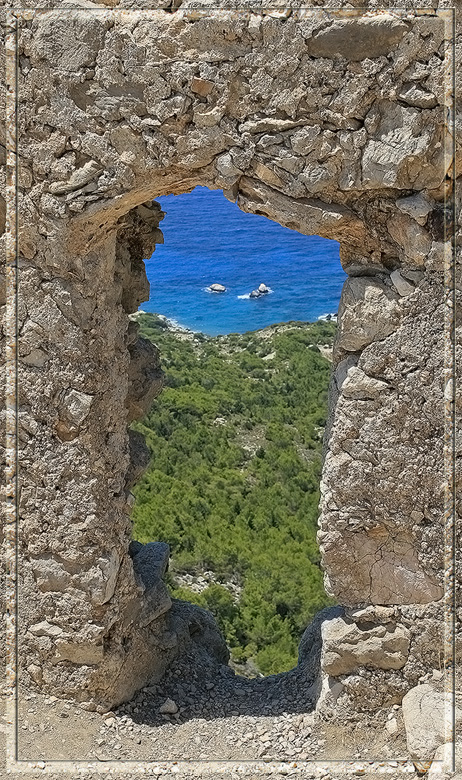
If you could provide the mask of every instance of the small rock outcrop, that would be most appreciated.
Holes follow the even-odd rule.
[[[213,616],[208,610],[181,600],[173,599],[170,617],[172,629],[180,636],[184,633],[185,624],[188,630],[188,641],[192,642],[198,650],[208,657],[213,658],[221,664],[227,665],[230,657],[229,650]]]
[[[270,292],[269,288],[264,284],[260,284],[258,288],[254,290],[250,293],[250,298],[258,298]]]
[[[214,283],[207,288],[210,292],[218,293],[222,293],[226,292],[226,287],[223,285],[218,283]]]
[[[154,542],[145,544],[135,541],[131,541],[129,548],[129,552],[133,560],[133,566],[136,578],[147,588],[152,587],[158,580],[163,578],[168,568],[170,551],[169,545],[163,542]]]
[[[171,608],[172,602],[166,586],[162,579],[168,567],[170,549],[167,543],[159,542],[149,543],[144,545],[132,540],[129,547],[129,552],[132,557],[135,577],[138,584],[144,588],[142,607],[138,619],[138,624],[143,628]]]
[[[150,451],[147,445],[143,434],[133,429],[129,429],[129,466],[125,480],[125,488],[128,492],[147,469],[150,461]]]
[[[126,399],[127,415],[128,422],[140,419],[150,408],[154,399],[158,396],[163,386],[164,374],[160,367],[160,359],[159,350],[150,340],[139,337],[129,348],[130,355],[129,376],[129,391]]]

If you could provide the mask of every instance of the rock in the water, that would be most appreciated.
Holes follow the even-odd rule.
[[[178,708],[176,704],[172,699],[169,698],[160,706],[159,711],[162,714],[175,714],[178,712]]]
[[[269,292],[269,288],[263,283],[262,282],[257,289],[252,290],[249,297],[252,298],[257,298],[262,296],[268,293]]]
[[[225,292],[226,292],[226,287],[221,284],[215,283],[211,285],[210,285],[208,289],[212,292],[220,293]]]

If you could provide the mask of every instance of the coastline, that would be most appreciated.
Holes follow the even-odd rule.
[[[318,323],[325,322],[337,323],[337,312],[321,315],[315,320],[289,320],[272,323],[263,327],[259,327],[242,332],[232,331],[225,334],[209,334],[203,331],[194,329],[182,324],[177,320],[155,312],[148,312],[140,308],[138,311],[130,315],[130,319],[134,320],[143,315],[151,316],[162,322],[169,331],[178,335],[186,337],[189,335],[193,337],[212,338],[226,339],[228,336],[243,335],[255,332],[268,331],[275,328],[301,327]]]

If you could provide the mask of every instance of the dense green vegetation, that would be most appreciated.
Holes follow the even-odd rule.
[[[236,662],[252,659],[264,675],[282,671],[296,665],[298,640],[315,612],[331,602],[324,593],[316,539],[322,432],[325,421],[330,364],[316,346],[333,343],[334,323],[288,323],[253,332],[211,338],[198,334],[172,332],[163,318],[140,314],[141,333],[160,347],[167,385],[144,420],[134,426],[144,434],[152,455],[151,467],[135,488],[134,537],[143,542],[162,540],[171,544],[170,584],[173,595],[209,608],[216,615]],[[200,574],[208,569],[214,572],[216,580],[198,594],[177,583],[181,573]],[[231,579],[242,587],[238,601],[226,585]]]

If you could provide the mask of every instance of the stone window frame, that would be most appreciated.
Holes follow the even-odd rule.
[[[5,505],[6,521],[7,613],[6,625],[8,642],[7,679],[14,692],[16,668],[16,575],[19,558],[16,529],[18,523],[16,484],[18,469],[17,440],[17,291],[18,278],[17,257],[17,159],[18,141],[16,129],[16,112],[18,96],[15,89],[16,74],[15,19],[24,12],[9,12],[7,43],[6,75],[7,83],[7,183],[6,300],[5,328],[6,332],[6,441],[7,466],[6,471],[7,489]],[[445,418],[444,467],[446,478],[445,535],[446,560],[445,577],[445,645],[448,659],[453,654],[454,623],[455,515],[455,494],[454,489],[455,467],[455,338],[455,247],[451,256],[446,258],[445,273],[446,292],[444,373],[445,377]],[[15,701],[14,694],[9,700],[8,714],[11,725],[8,735],[7,758],[10,769],[23,770],[32,762],[18,760],[15,741]],[[60,762],[62,769],[75,771],[86,766],[93,768],[91,763],[84,761]],[[446,11],[447,26],[450,30],[454,48],[454,11]],[[152,769],[158,766],[157,762],[129,762],[130,771],[135,771],[135,765]],[[250,770],[264,772],[257,761],[247,761]],[[448,90],[454,87],[454,74],[447,74]],[[120,769],[120,763],[116,761],[105,764],[107,768]],[[455,119],[453,111],[453,145],[455,149]],[[450,207],[455,215],[455,202],[451,196]],[[337,14],[350,16],[351,12],[339,10]],[[452,228],[455,236],[455,219]],[[207,762],[211,770],[213,764]]]

